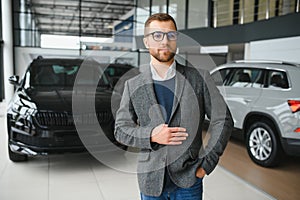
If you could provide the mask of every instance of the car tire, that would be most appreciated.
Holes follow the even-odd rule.
[[[276,133],[275,130],[266,122],[262,121],[260,122],[256,122],[251,125],[247,132],[246,137],[246,144],[248,153],[253,162],[261,166],[266,167],[273,167],[279,164],[282,153],[281,147],[278,138],[275,133]]]
[[[16,153],[11,150],[9,146],[8,148],[8,155],[10,160],[14,162],[21,162],[26,161],[28,160],[28,156],[26,155]]]

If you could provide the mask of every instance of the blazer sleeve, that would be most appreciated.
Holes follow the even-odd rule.
[[[215,84],[209,73],[206,70],[203,77],[204,79],[203,89],[204,93],[204,106],[205,112],[207,116],[210,120],[209,125],[207,132],[210,136],[210,138],[205,149],[205,156],[203,161],[200,166],[205,170],[208,175],[213,171],[217,164],[221,155],[222,155],[225,148],[231,135],[232,130],[233,126],[233,122],[232,117],[227,105]]]
[[[139,126],[138,121],[132,102],[130,95],[129,85],[127,81],[126,81],[121,101],[119,110],[117,112],[116,116],[115,129],[114,134],[117,141],[127,146],[135,147],[143,149],[152,149],[151,144],[151,133],[153,129],[153,127],[143,127]]]

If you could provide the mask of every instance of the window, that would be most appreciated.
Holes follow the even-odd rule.
[[[219,86],[223,85],[226,80],[226,78],[227,80],[229,76],[231,71],[233,70],[231,69],[222,69],[218,71],[217,71],[212,74],[212,77],[215,82],[217,86]]]
[[[166,13],[167,11],[167,4],[166,0],[152,0],[152,14],[159,13]]]
[[[189,5],[188,10],[188,28],[192,28],[207,27],[208,25],[208,1],[206,0],[202,1],[196,0],[189,0],[188,5]]]
[[[233,73],[231,77],[225,84],[226,86],[239,87],[253,87],[258,88],[263,87],[263,82],[264,78],[263,74],[263,70],[259,69],[244,69],[240,68],[242,69],[236,69]]]
[[[282,71],[269,71],[268,80],[268,87],[271,88],[282,88],[286,89],[290,87],[289,86],[286,73]]]
[[[139,0],[137,1],[136,16],[136,34],[139,35],[143,35],[144,33],[144,24],[148,17],[149,17],[150,13],[150,1]]]
[[[169,10],[168,10],[170,15],[175,19],[177,26],[178,30],[183,29],[185,28],[185,24],[186,2],[185,0],[169,0]]]
[[[213,20],[213,27],[217,27],[226,26],[234,24],[242,24],[260,20],[265,20],[277,16],[285,15],[291,13],[295,13],[299,12],[299,0],[239,0],[212,0]]]
[[[75,78],[76,75],[79,68],[79,66],[72,65],[68,66],[64,66],[57,64],[52,64],[54,65],[36,66],[35,66],[31,68],[32,76],[31,85],[34,86],[46,86],[44,85],[50,86],[48,85],[57,86],[63,86],[61,85],[69,86],[73,86]]]

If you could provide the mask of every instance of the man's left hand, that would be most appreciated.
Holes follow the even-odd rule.
[[[196,177],[201,178],[203,178],[206,174],[205,170],[204,169],[200,167],[200,168],[197,169],[196,173]]]

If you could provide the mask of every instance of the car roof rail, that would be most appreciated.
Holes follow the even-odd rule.
[[[233,63],[258,63],[273,64],[281,64],[293,66],[300,67],[300,64],[296,63],[283,61],[275,60],[235,60],[237,61],[233,61]]]

